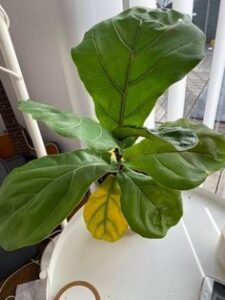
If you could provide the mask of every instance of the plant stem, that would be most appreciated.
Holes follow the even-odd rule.
[[[119,152],[119,149],[117,148],[115,148],[114,152],[116,159],[118,163],[121,161],[122,156]]]

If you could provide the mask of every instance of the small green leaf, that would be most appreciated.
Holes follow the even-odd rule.
[[[182,216],[182,204],[180,192],[161,186],[154,181],[151,177],[130,170],[126,170],[118,174],[118,177],[121,189],[121,205],[122,211],[132,230],[144,237],[151,238],[163,238],[166,234],[169,228],[177,224]]]
[[[109,175],[104,181],[89,198],[84,208],[84,218],[87,225],[88,230],[92,233],[93,237],[111,242],[113,242],[120,239],[127,229],[128,225],[121,211],[120,206],[120,187],[115,176]]]
[[[204,35],[197,27],[192,24],[190,17],[173,10],[153,10],[139,7],[135,7],[125,11],[114,17],[99,23],[93,27],[86,33],[82,42],[76,47],[72,49],[72,57],[77,67],[81,79],[94,101],[97,117],[104,126],[110,130],[125,126],[142,126],[159,97],[169,86],[183,77],[204,58],[205,40]]]
[[[113,131],[113,132],[118,139],[126,141],[126,138],[131,137],[145,137],[151,140],[151,138],[155,136],[170,143],[171,144],[179,151],[187,150],[188,149],[192,148],[197,145],[198,141],[198,138],[195,132],[191,129],[179,127],[160,127],[159,129],[151,130],[146,128],[140,127],[123,127]]]
[[[88,118],[75,116],[76,115],[66,112],[64,112],[52,106],[36,102],[30,100],[28,101],[21,101],[19,105],[20,110],[27,113],[31,114],[34,119],[41,121],[48,125],[52,129],[62,136],[73,138],[77,138],[81,140],[86,142],[89,147],[97,150],[106,151],[118,147],[117,143],[112,136],[111,133],[98,123]]]
[[[81,200],[91,183],[111,171],[110,160],[110,154],[99,155],[94,154],[87,150],[81,150],[74,152],[46,157],[34,160],[10,173],[0,190],[0,245],[7,250],[14,250],[25,246],[34,244],[39,242],[50,234],[72,210]]]
[[[198,135],[199,142],[196,146],[190,149],[178,152],[175,147],[167,142],[157,138],[145,139],[139,143],[123,151],[123,156],[125,160],[125,166],[145,172],[154,178],[158,182],[168,187],[180,190],[191,189],[201,184],[205,180],[207,176],[225,166],[225,138],[224,136],[213,131],[201,124],[195,124],[187,120],[182,120],[175,122],[167,123],[161,127],[162,129],[172,127],[181,127],[193,130]]]

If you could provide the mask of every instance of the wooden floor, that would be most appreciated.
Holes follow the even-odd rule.
[[[196,109],[196,105],[200,96],[206,90],[209,79],[213,52],[212,49],[206,49],[206,55],[202,62],[188,75],[187,80],[187,86],[185,103],[184,112],[184,117],[194,119]],[[208,178],[203,185],[204,188],[225,198],[225,171],[220,171],[215,173]],[[158,101],[156,107],[156,125],[166,121],[167,101],[167,91]],[[216,122],[215,128],[217,131],[225,134],[225,123]]]

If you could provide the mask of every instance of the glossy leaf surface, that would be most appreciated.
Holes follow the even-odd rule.
[[[173,145],[178,151],[181,151],[189,149],[194,147],[198,142],[198,138],[195,132],[191,129],[179,127],[163,127],[158,129],[150,130],[146,128],[140,127],[125,127],[115,130],[114,132],[117,137],[122,140],[129,137],[145,137],[149,139],[150,141],[152,137],[155,141],[156,141],[155,137],[159,137],[158,138],[166,141]]]
[[[176,225],[182,216],[182,205],[180,192],[169,189],[158,184],[150,177],[127,169],[125,172],[121,172],[118,176],[121,189],[121,205],[122,211],[132,230],[144,237],[153,238],[161,238],[165,236],[170,227]]]
[[[96,190],[89,198],[85,206],[84,211],[84,218],[88,229],[92,234],[95,238],[113,242],[121,238],[127,229],[128,225],[121,211],[120,206],[120,189],[119,185],[115,176],[109,175],[105,180]]]
[[[64,112],[52,106],[36,102],[30,100],[28,101],[20,101],[19,108],[24,112],[31,114],[33,118],[46,124],[52,129],[62,136],[73,138],[77,138],[81,140],[86,142],[89,147],[98,150],[110,150],[118,146],[111,133],[98,123],[88,118],[75,116],[76,115],[66,112]]]
[[[125,164],[129,167],[145,172],[154,178],[158,182],[171,188],[182,190],[194,188],[202,183],[206,178],[208,176],[215,171],[225,167],[225,137],[222,135],[215,132],[201,124],[195,124],[187,120],[182,119],[176,122],[167,123],[160,128],[179,127],[188,128],[194,130],[198,137],[199,143],[194,147],[188,150],[178,152],[175,147],[165,141],[153,138],[151,140],[145,139],[139,143],[123,151],[123,156],[126,161]]]
[[[34,160],[12,172],[7,178],[0,190],[0,245],[7,250],[12,250],[39,242],[51,233],[82,199],[90,184],[111,170],[109,163],[109,155],[102,156],[94,154],[87,150],[81,150],[74,152],[46,157]]]
[[[172,10],[164,11],[158,9],[154,10],[136,7],[125,11],[111,19],[101,22],[90,29],[85,35],[81,44],[72,49],[72,57],[78,69],[79,75],[88,91],[93,98],[98,119],[110,130],[125,126],[141,126],[154,106],[157,99],[171,84],[179,80],[193,68],[204,57],[205,39],[203,33],[191,23],[191,19],[187,16]]]

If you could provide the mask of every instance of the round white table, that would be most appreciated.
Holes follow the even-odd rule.
[[[55,246],[48,270],[47,299],[53,299],[62,287],[73,281],[86,281],[93,285],[98,291],[102,300],[197,300],[199,294],[202,278],[206,275],[217,278],[221,281],[225,281],[225,270],[218,264],[216,253],[220,232],[225,224],[225,200],[199,188],[194,190],[183,193],[184,216],[177,226],[170,229],[166,238],[159,240],[144,239],[136,234],[129,232],[118,242],[112,243],[96,240],[89,233],[80,214],[75,215],[61,235]]]

